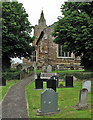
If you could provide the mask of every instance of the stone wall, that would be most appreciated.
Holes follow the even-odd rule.
[[[73,57],[69,58],[64,58],[66,57],[62,58],[58,57],[58,45],[53,42],[54,38],[51,34],[53,31],[54,24],[44,29],[44,31],[40,34],[42,34],[37,45],[37,50],[36,48],[37,54],[37,65],[41,67],[41,66],[45,66],[49,65],[53,66],[54,65],[62,65],[62,64],[66,66],[72,66],[76,64],[76,65],[80,65],[80,58],[77,59],[77,57],[76,59],[73,53],[70,55]]]

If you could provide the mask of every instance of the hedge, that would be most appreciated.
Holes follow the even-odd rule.
[[[93,79],[93,72],[73,72],[71,73],[67,72],[69,73],[59,73],[59,78],[61,79],[65,79],[63,78],[67,75],[72,75],[81,80],[89,79]]]

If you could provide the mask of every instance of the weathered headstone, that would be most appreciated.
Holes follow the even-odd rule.
[[[52,72],[52,67],[53,66],[49,65],[47,67],[47,72]]]
[[[46,70],[46,66],[42,66],[42,70],[40,71],[45,72],[48,70]]]
[[[86,80],[88,81],[83,81],[83,88],[89,89],[88,90],[88,92],[91,92],[91,80]]]
[[[88,91],[86,88],[84,88],[80,91],[79,100],[79,105],[74,106],[77,108],[75,109],[82,109],[88,107],[87,103],[87,99]]]
[[[56,88],[58,88],[59,80],[58,76],[52,76],[51,79],[56,80]]]
[[[39,110],[38,111],[39,114],[42,115],[46,114],[50,114],[54,113],[59,112],[58,105],[58,93],[56,93],[53,89],[49,88],[45,89],[45,91],[41,93],[41,109]]]
[[[43,80],[41,79],[35,79],[35,89],[43,89]]]
[[[52,88],[56,93],[56,80],[50,79],[47,81],[47,88]]]
[[[0,86],[6,86],[6,80],[3,76],[1,79],[0,77]]]
[[[60,71],[64,70],[64,65],[59,65],[59,69]]]
[[[66,76],[65,81],[65,87],[73,87],[73,76]]]

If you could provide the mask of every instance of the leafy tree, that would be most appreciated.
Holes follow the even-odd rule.
[[[58,21],[54,27],[53,36],[55,37],[54,42],[60,44],[64,45],[64,50],[67,51],[73,52],[76,56],[81,56],[81,65],[84,65],[86,69],[87,68],[93,67],[93,35],[93,2],[88,3],[72,2],[65,2],[65,4],[61,6],[62,14],[64,15],[63,19],[62,17],[58,18]]]
[[[25,10],[22,4],[17,2],[2,2],[2,63],[4,69],[4,67],[8,67],[10,66],[10,62],[11,58],[17,57],[21,58],[22,57],[30,57],[31,54],[34,49],[31,45],[29,44],[33,42],[33,38],[30,37],[30,35],[32,31],[33,26],[32,26],[28,20],[28,15]]]

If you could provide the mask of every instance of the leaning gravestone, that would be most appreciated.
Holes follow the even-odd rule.
[[[43,89],[43,80],[41,79],[35,79],[35,89]]]
[[[45,89],[45,91],[41,93],[41,108],[42,109],[38,110],[39,115],[50,114],[54,113],[59,112],[58,105],[58,93],[56,93],[53,89],[49,88]]]
[[[47,72],[52,72],[52,67],[53,66],[49,65],[47,67]]]
[[[77,108],[75,109],[82,109],[88,107],[87,103],[87,99],[88,91],[86,88],[83,88],[80,92],[79,101],[79,105],[74,106]]]
[[[91,81],[89,80],[85,81],[83,81],[83,88],[89,89],[88,90],[88,92],[91,92]]]
[[[65,87],[73,87],[73,76],[66,76],[65,81]]]
[[[51,79],[56,80],[56,88],[58,88],[59,80],[58,76],[52,76]]]
[[[56,93],[56,80],[50,79],[48,80],[47,81],[47,88],[52,88]]]

